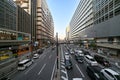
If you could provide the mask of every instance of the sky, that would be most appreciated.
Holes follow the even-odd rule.
[[[65,31],[67,26],[69,25],[70,21],[71,20],[74,13],[80,1],[81,0],[46,0],[47,3],[50,11],[52,15],[54,23],[54,32],[55,36],[57,31],[58,32],[59,38],[63,39],[65,36]]]

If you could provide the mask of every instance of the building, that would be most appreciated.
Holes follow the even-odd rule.
[[[26,32],[23,30],[21,26],[22,26],[24,25],[19,26],[18,23],[18,15],[17,11],[19,11],[17,5],[12,1],[14,0],[0,0],[0,53],[4,54],[1,56],[0,57],[1,60],[2,58],[5,59],[13,57],[13,55],[11,53],[16,53],[20,45],[27,44],[30,42],[30,33],[27,33],[27,29]],[[24,19],[26,20],[25,17]],[[7,53],[9,53],[10,51],[10,54]],[[15,51],[13,51],[14,49]],[[11,52],[12,50],[13,52]]]
[[[39,45],[37,46],[41,47],[45,46],[50,43],[53,42],[54,38],[54,25],[53,21],[52,16],[45,0],[14,0],[18,5],[24,9],[25,9],[25,11],[29,13],[31,16],[31,35],[32,43],[35,43],[37,40],[39,43]]]
[[[36,20],[37,24],[36,23],[37,29],[36,27],[37,31],[36,34],[37,32],[36,38],[38,42],[39,40],[39,46],[41,47],[46,45],[52,41],[54,36],[54,26],[52,16],[49,9],[45,0],[38,0],[37,5],[37,16],[36,14],[37,18],[37,22]]]
[[[70,26],[67,26],[66,29],[66,41],[68,42],[69,41],[70,33],[69,34],[70,30]]]
[[[92,37],[90,36],[94,34],[90,33],[88,35],[88,33],[91,28],[92,26],[93,28],[93,11],[92,6],[93,8],[92,1],[93,0],[80,0],[79,4],[70,22],[70,39],[76,41],[81,40],[79,39],[85,40],[87,37],[87,39]]]
[[[70,25],[70,39],[73,40],[81,40],[88,41],[92,39],[94,39],[96,42],[97,48],[101,48],[102,49],[104,53],[114,55],[119,55],[120,51],[120,30],[119,24],[120,26],[120,1],[118,0],[81,0],[71,20]]]
[[[120,25],[119,27],[120,23],[120,0],[93,0],[94,18],[94,31],[95,35],[93,37],[95,38],[97,42],[97,46],[104,49],[104,50],[110,54],[117,55],[119,55],[120,53]]]

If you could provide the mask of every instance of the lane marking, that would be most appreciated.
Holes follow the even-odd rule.
[[[37,65],[37,64],[36,62],[33,66],[28,69],[25,73],[26,74],[31,70],[33,70],[31,69]]]
[[[65,65],[65,63],[63,62],[60,63],[63,65]]]
[[[53,80],[54,73],[57,60],[56,58],[54,65],[51,77],[51,80]]]
[[[49,60],[52,56],[51,54],[49,57]]]
[[[38,75],[40,75],[40,74],[45,67],[46,65],[45,63],[39,72]]]
[[[69,80],[63,76],[60,77],[64,80]]]
[[[67,72],[63,70],[60,71],[64,73],[67,75]]]
[[[81,70],[80,69],[76,63],[77,70],[78,69],[82,76],[83,77],[85,77]]]
[[[66,67],[62,65],[61,67],[64,68]]]

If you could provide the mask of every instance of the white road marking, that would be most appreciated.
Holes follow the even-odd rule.
[[[62,68],[65,68],[65,66],[61,65]]]
[[[67,72],[63,70],[60,71],[66,74]]]
[[[36,62],[33,66],[28,69],[25,73],[26,74],[31,70],[33,70],[31,69],[37,65],[37,64]]]
[[[40,75],[40,74],[45,67],[46,65],[45,63],[39,72],[38,75]]]
[[[81,74],[83,78],[84,77],[85,77],[81,70],[80,69],[76,63],[76,66]]]
[[[64,80],[69,80],[63,76],[60,77]]]
[[[53,80],[54,73],[56,64],[57,59],[56,58],[54,65],[51,77],[51,80]]]
[[[52,56],[51,54],[49,57],[49,60]]]
[[[63,65],[65,65],[65,63],[63,62],[60,63]]]

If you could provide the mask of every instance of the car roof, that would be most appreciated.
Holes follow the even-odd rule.
[[[111,74],[116,75],[120,75],[118,73],[111,69],[107,68],[105,69],[103,69],[109,71]]]

